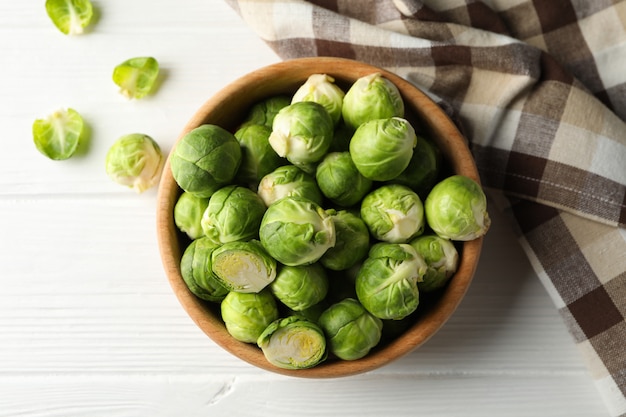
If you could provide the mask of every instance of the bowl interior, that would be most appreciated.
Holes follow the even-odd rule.
[[[260,368],[282,374],[301,377],[321,378],[346,376],[369,371],[384,365],[410,352],[428,340],[450,317],[467,291],[474,274],[482,245],[482,238],[467,242],[459,243],[459,268],[444,290],[435,297],[425,302],[421,302],[413,324],[393,340],[380,345],[363,358],[355,361],[329,360],[313,368],[302,370],[287,370],[275,367],[267,362],[261,350],[255,345],[239,342],[229,335],[220,317],[218,306],[198,299],[187,288],[182,278],[179,265],[183,250],[189,242],[178,230],[173,220],[173,208],[181,192],[171,173],[168,156],[159,187],[157,213],[157,238],[164,268],[171,286],[180,303],[199,328],[220,346],[241,359]],[[433,139],[441,150],[447,169],[450,173],[463,174],[479,182],[476,166],[464,138],[444,112],[427,96],[411,84],[397,75],[376,67],[350,60],[334,58],[304,58],[283,62],[265,67],[248,74],[228,85],[203,104],[189,121],[180,134],[178,140],[192,129],[206,123],[216,124],[234,132],[240,122],[253,104],[265,98],[280,94],[292,94],[311,74],[322,73],[330,75],[345,91],[359,77],[378,71],[397,86],[404,99],[407,115],[417,131]]]

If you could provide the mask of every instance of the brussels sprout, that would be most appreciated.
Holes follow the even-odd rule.
[[[249,292],[259,292],[268,285],[275,279],[277,271],[277,265],[275,260],[269,256],[257,239],[245,242],[238,241],[225,243],[211,253],[211,266],[213,272],[222,285],[231,291],[251,293]]]
[[[343,119],[352,129],[356,129],[362,124],[369,121],[377,119],[385,119],[395,117],[404,117],[404,105],[402,97],[396,86],[390,81],[379,73],[373,73],[357,79],[346,93],[343,102],[342,111]]]
[[[347,360],[355,360],[363,357],[380,342],[383,324],[381,320],[371,314],[355,299],[347,298],[331,306],[320,315],[319,324],[326,336],[329,350],[340,359]]]
[[[268,362],[280,368],[287,369],[303,369],[310,368],[324,361],[327,357],[326,342],[322,329],[316,324],[300,316],[291,316],[286,318],[276,320],[266,328],[257,340],[257,344],[262,350]]]
[[[164,158],[159,146],[151,137],[138,133],[121,136],[110,148],[106,156],[105,163],[106,172],[111,179],[117,183],[134,189],[136,192],[140,193],[154,186],[159,182],[164,162]]]
[[[428,267],[423,279],[417,283],[420,292],[430,292],[442,288],[456,271],[458,266],[458,253],[454,245],[450,240],[434,235],[424,235],[414,239],[409,243],[425,261]]]
[[[201,219],[201,226],[205,235],[216,242],[223,243],[237,241],[246,241],[258,237],[258,231],[266,206],[257,193],[245,187],[234,185],[228,185],[218,190],[210,197],[208,205]]]
[[[367,258],[364,262],[358,273],[355,286],[358,300],[370,313],[381,319],[391,319],[396,320],[403,319],[417,309],[419,302],[419,291],[416,282],[421,279],[428,268],[424,260],[419,256],[411,245],[381,242],[373,245]]]
[[[400,118],[374,120],[363,124],[356,130],[350,142],[350,151],[354,164],[362,175],[376,181],[386,181],[394,179],[406,169],[410,162],[417,139],[414,129],[407,120]]]
[[[257,293],[251,293],[229,292],[221,303],[221,314],[227,330],[232,337],[242,342],[249,343],[255,343],[264,330],[273,322],[279,318],[279,312],[274,298],[268,290],[263,290]]]
[[[170,157],[172,175],[180,188],[199,197],[208,198],[218,189],[230,182],[235,176],[241,161],[241,148],[233,134],[218,126],[209,124],[205,124],[193,129],[182,137],[174,149]]]
[[[299,197],[285,197],[268,207],[262,220],[259,233],[261,243],[273,258],[285,265],[294,266],[314,263],[331,247],[335,246],[335,229],[331,216],[318,205],[310,200]]]
[[[334,152],[326,155],[322,161],[317,167],[316,174],[316,179],[321,192],[332,202],[340,206],[348,207],[360,202],[371,188],[373,181],[365,177],[359,172],[353,162],[349,152]]]
[[[291,97],[284,95],[278,95],[263,100],[253,105],[248,113],[248,114],[242,125],[242,126],[253,125],[264,125],[270,128],[272,127],[275,116],[281,109],[291,104]]]
[[[204,235],[202,228],[201,221],[203,215],[208,205],[209,201],[207,198],[199,198],[188,192],[183,192],[179,197],[174,207],[174,221],[179,230],[183,232],[191,239],[198,239]]]
[[[420,198],[415,192],[405,186],[397,184],[388,184],[380,187],[371,192],[363,199],[360,211],[361,217],[374,237],[379,240],[394,243],[405,243],[424,232],[425,225],[424,209]]]
[[[278,168],[261,179],[258,189],[258,193],[268,207],[276,201],[288,196],[296,196],[306,198],[321,206],[322,202],[322,194],[314,177],[293,165],[286,165]]]
[[[324,299],[328,291],[328,279],[324,269],[320,264],[316,264],[297,266],[283,266],[278,273],[274,281],[270,284],[270,288],[275,297],[291,310],[297,311],[301,311],[311,307]]]
[[[65,35],[75,35],[82,34],[84,30],[90,23],[93,17],[93,8],[92,3],[88,0],[46,0],[45,7],[49,17],[57,28]]]
[[[303,85],[299,87],[297,91],[293,95],[291,103],[306,101],[312,101],[321,104],[329,113],[335,125],[341,120],[344,91],[334,83],[334,78],[325,74],[312,74]]]
[[[279,167],[288,163],[285,159],[278,156],[269,143],[269,137],[271,133],[271,128],[263,125],[247,125],[237,130],[234,135],[238,141],[242,149],[242,155],[240,167],[236,175],[237,180],[256,187],[262,178]]]
[[[490,218],[487,211],[486,196],[478,183],[470,178],[462,175],[453,175],[437,183],[428,195],[425,202],[425,211],[427,223],[437,235],[451,240],[466,241],[475,239],[484,235],[488,231],[490,224]]]
[[[440,170],[441,160],[441,155],[439,149],[430,141],[418,135],[416,145],[413,150],[413,154],[408,166],[401,174],[393,179],[392,182],[401,184],[407,186],[417,193],[421,199],[425,199],[428,193],[437,182]]]
[[[193,241],[185,250],[181,259],[180,267],[183,280],[191,292],[199,298],[213,302],[221,302],[229,291],[219,281],[212,271],[211,260],[211,253],[219,246],[206,238],[202,237]]]
[[[46,117],[35,120],[32,127],[33,138],[36,148],[44,155],[53,160],[64,160],[70,158],[77,150],[80,143],[85,140],[87,134],[84,121],[80,114],[74,109],[69,108],[55,111]]]
[[[153,88],[157,79],[159,71],[159,65],[157,60],[152,57],[136,57],[125,61],[115,67],[112,76],[114,83],[120,87],[120,93],[130,99],[140,99],[147,95]]]
[[[334,126],[331,117],[323,106],[317,103],[309,101],[304,101],[291,104],[280,110],[274,119],[272,130],[269,140],[270,144],[279,156],[284,157],[294,165],[314,163],[320,160],[326,153],[332,143]]]
[[[331,215],[335,230],[335,245],[327,250],[320,259],[320,263],[328,269],[337,271],[351,268],[366,257],[370,246],[370,235],[367,227],[363,220],[355,214],[345,210],[341,210]]]

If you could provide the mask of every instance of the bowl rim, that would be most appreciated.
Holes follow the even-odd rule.
[[[448,320],[457,308],[467,291],[475,273],[483,242],[483,237],[470,241],[460,242],[461,248],[457,271],[439,298],[421,315],[419,320],[400,336],[362,358],[352,361],[335,360],[324,362],[312,368],[297,370],[282,369],[270,364],[256,345],[237,341],[228,334],[221,319],[211,312],[206,303],[191,293],[182,279],[179,262],[182,254],[179,239],[179,233],[173,219],[173,210],[177,195],[181,192],[171,173],[170,163],[171,151],[167,156],[158,189],[156,220],[158,246],[164,270],[170,285],[182,307],[198,327],[219,346],[245,362],[265,370],[280,374],[305,378],[334,378],[364,373],[381,367],[415,350],[433,336]],[[172,150],[185,134],[201,124],[212,123],[233,128],[239,118],[227,113],[229,99],[244,87],[247,94],[247,107],[261,98],[280,93],[265,82],[269,77],[280,77],[285,87],[284,93],[293,93],[295,87],[303,82],[303,74],[325,73],[333,77],[338,83],[346,82],[374,72],[379,72],[395,84],[402,94],[405,104],[425,123],[424,127],[436,134],[435,140],[454,173],[461,173],[480,183],[478,172],[467,142],[456,126],[440,107],[420,89],[400,76],[385,69],[351,59],[330,57],[309,57],[288,60],[262,67],[240,77],[224,87],[203,103],[187,122],[172,146]],[[348,77],[343,75],[344,68],[348,68],[352,74]],[[461,158],[450,158],[453,153],[461,154]]]

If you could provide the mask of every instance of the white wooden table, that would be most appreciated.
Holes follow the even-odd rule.
[[[557,311],[532,270],[503,215],[492,209],[493,226],[485,242],[481,264],[467,297],[447,325],[423,347],[395,363],[368,374],[336,380],[307,380],[276,375],[251,367],[222,350],[195,327],[172,294],[161,265],[155,236],[155,189],[139,195],[110,181],[104,170],[104,158],[110,144],[121,135],[136,132],[149,134],[168,152],[186,121],[202,102],[227,83],[256,68],[280,61],[222,0],[94,0],[100,16],[88,35],[67,38],[54,28],[46,15],[43,0],[4,1],[0,2],[0,342],[0,416],[58,417],[173,416],[321,416],[403,415],[418,416],[533,416],[594,417],[608,414]],[[36,151],[31,138],[31,122],[59,107],[73,107],[83,115],[92,131],[88,152],[63,162],[51,162]],[[158,58],[165,76],[155,96],[131,102],[120,96],[111,80],[112,67],[129,57],[151,55]]]

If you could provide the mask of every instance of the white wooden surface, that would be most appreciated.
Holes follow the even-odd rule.
[[[381,415],[418,416],[605,416],[606,410],[561,319],[525,258],[505,218],[492,209],[493,227],[485,242],[482,262],[466,299],[444,329],[419,350],[386,367],[365,375],[337,380],[307,380],[278,376],[249,366],[220,349],[194,326],[171,292],[161,267],[155,236],[155,189],[140,196],[109,181],[103,169],[104,157],[109,145],[122,134],[140,132],[153,136],[167,152],[190,115],[208,97],[230,81],[258,67],[279,61],[272,51],[255,36],[222,0],[121,0],[93,1],[101,13],[91,32],[81,37],[65,38],[46,17],[43,0],[0,1],[0,234],[0,416],[56,417],[89,416],[204,416]],[[51,162],[37,152],[31,140],[32,120],[64,105],[78,109],[90,125],[93,137],[86,153],[67,161]],[[164,76],[156,94],[141,101],[129,101],[119,95],[110,78],[113,66],[129,57],[152,54],[160,61]]]

